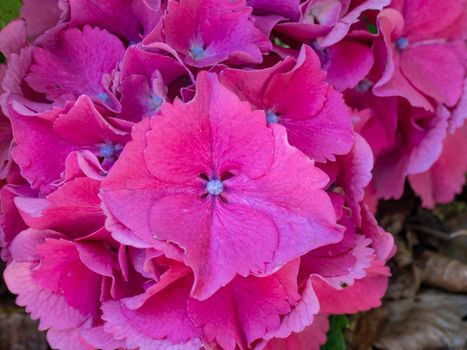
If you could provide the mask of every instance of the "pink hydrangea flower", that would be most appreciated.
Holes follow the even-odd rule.
[[[107,86],[103,84],[105,75],[109,75],[123,58],[125,48],[118,38],[98,28],[93,28],[86,26],[82,31],[73,28],[60,32],[57,43],[54,48],[50,50],[39,47],[33,48],[33,62],[25,79],[32,89],[38,92],[45,93],[47,98],[51,101],[62,104],[69,100],[75,100],[82,94],[87,94],[96,102],[113,109],[118,109],[118,102]]]
[[[158,240],[182,248],[184,262],[194,270],[195,282],[192,293],[196,298],[205,299],[236,276],[268,272],[312,249],[339,240],[342,234],[336,225],[330,201],[322,189],[328,180],[305,156],[287,144],[283,127],[267,128],[263,111],[252,111],[251,107],[221,85],[214,75],[200,74],[197,83],[197,96],[188,105],[175,100],[174,105],[164,104],[160,116],[143,123],[134,129],[133,140],[121,155],[122,159],[115,166],[104,182],[102,195],[105,205],[113,216],[131,231],[124,239],[130,241],[135,239],[148,245],[158,247]],[[129,171],[136,163],[139,171]],[[178,217],[181,223],[174,223],[172,217]],[[164,247],[165,252],[170,255],[171,249]],[[256,227],[261,227],[262,234],[257,233]],[[261,251],[256,250],[261,243]]]
[[[100,311],[101,300],[106,294],[119,296],[115,280],[121,277],[118,257],[116,251],[120,247],[103,228],[105,217],[101,210],[98,195],[100,182],[82,175],[68,182],[46,198],[17,196],[13,199],[29,228],[17,234],[7,249],[12,259],[5,272],[5,280],[10,290],[18,295],[17,304],[25,306],[33,319],[40,319],[40,330],[48,330],[47,336],[51,346],[66,349],[89,349],[90,345],[83,333],[99,333],[102,342],[110,343],[109,348],[122,346],[101,329]]]
[[[286,128],[289,142],[313,159],[319,162],[335,159],[335,155],[348,153],[353,142],[353,136],[349,111],[342,98],[334,89],[325,82],[325,74],[320,68],[319,59],[310,47],[303,46],[299,57],[295,60],[289,58],[270,68],[252,71],[229,69],[222,72],[221,79],[223,83],[254,106],[265,111],[268,125],[280,124]]]
[[[307,0],[300,5],[301,16],[299,21],[294,21],[277,24],[276,30],[300,41],[305,42],[316,39],[320,47],[324,48],[335,44],[343,39],[349,31],[352,24],[357,23],[362,13],[369,10],[381,10],[391,2],[388,0],[371,0],[361,1],[339,0]]]
[[[270,41],[254,25],[250,18],[251,8],[246,6],[245,0],[233,1],[224,0],[220,1],[177,0],[168,0],[167,13],[163,16],[161,24],[144,40],[145,45],[160,41],[165,42],[182,55],[187,64],[197,67],[206,67],[225,61],[235,64],[261,63],[263,53],[267,53],[271,48]],[[179,27],[183,26],[184,30],[180,32]]]
[[[373,88],[374,93],[380,96],[403,96],[414,106],[433,111],[429,98],[449,106],[454,106],[458,101],[461,95],[465,72],[463,58],[466,54],[464,42],[465,36],[465,29],[454,24],[465,19],[466,5],[465,1],[449,1],[441,2],[434,0],[419,0],[411,1],[397,0],[391,4],[392,9],[386,9],[378,15],[378,22],[384,41],[384,48],[386,56],[385,68],[380,79]]]
[[[102,160],[102,164],[108,169],[118,156],[129,137],[128,132],[119,129],[110,124],[111,118],[106,120],[88,96],[82,95],[74,104],[68,102],[64,108],[55,108],[46,112],[35,112],[11,98],[8,111],[12,124],[16,144],[12,152],[13,158],[20,168],[22,174],[30,183],[33,189],[39,189],[44,192],[50,192],[54,185],[58,181],[65,166],[66,159],[72,152],[82,150],[89,150]]]
[[[168,56],[156,53],[148,52],[137,46],[133,46],[127,49],[121,68],[120,84],[118,89],[121,95],[120,100],[122,110],[118,117],[126,120],[137,122],[145,117],[155,115],[163,103],[168,97],[169,89],[169,85],[178,78],[187,73],[184,67],[174,59]]]

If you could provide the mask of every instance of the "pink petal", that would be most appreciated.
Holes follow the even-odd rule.
[[[30,86],[35,90],[46,94],[49,100],[64,102],[68,99],[73,99],[84,93],[97,98],[98,94],[106,93],[102,82],[103,75],[112,71],[123,57],[124,48],[119,39],[105,31],[87,26],[81,31],[74,28],[68,29],[60,33],[56,47],[52,50],[36,47],[33,51],[34,62],[26,79]]]
[[[208,341],[216,341],[223,349],[230,350],[250,347],[252,343],[263,336],[267,331],[276,330],[280,324],[280,316],[290,312],[290,305],[287,299],[287,294],[282,284],[273,274],[272,276],[260,278],[252,277],[245,278],[237,277],[227,286],[223,288],[205,301],[190,299],[188,303],[188,311],[195,324],[202,328]]]
[[[24,20],[16,20],[7,24],[4,28],[0,30],[0,53],[1,51],[8,60],[11,54],[18,54],[26,45],[26,25]]]
[[[130,41],[140,39],[139,35],[141,31],[141,27],[138,22],[137,17],[133,14],[131,2],[123,0],[100,1],[84,0],[70,0],[70,9],[71,25],[78,27],[89,25],[99,27],[121,37],[123,37]]]
[[[226,181],[226,186],[232,189],[227,198],[230,203],[246,204],[251,208],[266,215],[273,220],[279,234],[279,246],[274,255],[274,260],[268,267],[273,269],[311,250],[327,244],[334,243],[342,239],[342,231],[340,226],[335,225],[335,213],[330,200],[326,193],[322,190],[328,180],[326,175],[320,170],[314,167],[312,161],[296,149],[288,145],[284,128],[280,126],[273,126],[275,138],[275,159],[270,171],[264,176],[253,181],[244,176],[239,176]]]
[[[463,10],[463,1],[451,0],[444,1],[428,0],[405,0],[402,11],[405,21],[405,29],[408,34],[409,40],[414,41],[433,39],[438,32],[440,32],[450,26],[461,14]]]
[[[382,10],[386,6],[390,4],[390,0],[367,0],[362,2],[357,6],[350,11],[337,22],[333,27],[330,33],[326,35],[324,39],[319,41],[321,47],[328,47],[335,44],[346,36],[352,24],[356,23],[363,12],[369,10]]]
[[[24,0],[20,12],[21,18],[25,19],[28,38],[34,38],[39,36],[57,24],[62,16],[62,9],[58,0],[46,0],[39,2],[32,0]]]
[[[59,329],[68,329],[80,326],[86,319],[88,315],[83,315],[80,311],[70,306],[64,295],[57,294],[50,290],[43,288],[34,280],[33,272],[38,263],[34,261],[35,257],[29,254],[34,252],[38,244],[52,234],[46,231],[41,231],[27,230],[18,236],[14,243],[12,248],[14,252],[15,260],[6,268],[4,277],[8,287],[13,293],[18,294],[17,303],[22,306],[26,306],[26,311],[30,313],[33,319],[40,319],[39,329],[44,330],[51,327]],[[52,277],[56,276],[56,270],[52,275]]]
[[[459,152],[459,150],[465,150],[467,146],[467,123],[464,126],[456,130],[453,134],[449,134],[444,141],[443,146],[443,150],[437,161],[425,172],[418,174],[409,176],[410,184],[417,194],[421,196],[423,205],[430,208],[436,204],[447,203],[453,200],[456,194],[460,193],[465,183],[465,175],[467,171],[467,155],[463,152]]]
[[[200,330],[194,326],[187,312],[187,301],[193,278],[189,275],[170,284],[148,300],[139,308],[135,310],[128,309],[124,304],[117,301],[103,302],[103,318],[106,322],[103,329],[117,340],[125,340],[127,348],[139,348],[143,350],[156,349],[200,349]]]
[[[151,221],[152,231],[158,239],[175,243],[185,250],[185,263],[193,269],[195,276],[195,282],[192,293],[193,297],[203,300],[215,293],[220,287],[227,284],[238,274],[244,276],[265,271],[265,263],[271,262],[278,243],[278,233],[273,222],[269,217],[258,211],[243,205],[232,203],[225,205],[219,200],[215,199],[212,203],[210,197],[203,200],[198,196],[180,195],[173,195],[164,198],[155,203],[152,210]],[[261,253],[256,247],[261,244]],[[180,218],[175,223],[173,217]],[[259,232],[256,227],[262,227]]]
[[[381,300],[386,290],[388,282],[389,270],[386,266],[375,265],[368,269],[366,278],[358,280],[352,286],[339,290],[335,289],[318,277],[312,277],[313,286],[320,302],[320,312],[325,314],[329,313],[334,314],[354,313],[368,310],[381,305]]]
[[[373,65],[373,56],[370,48],[360,43],[346,40],[334,45],[329,48],[330,61],[330,65],[327,70],[327,79],[338,91],[342,91],[346,89],[355,87],[369,72]]]
[[[246,103],[241,103],[235,95],[220,84],[216,76],[212,74],[199,74],[197,82],[197,95],[190,103],[184,104],[177,99],[173,105],[165,104],[162,108],[161,116],[151,120],[151,130],[147,135],[148,149],[145,150],[145,158],[149,171],[155,176],[165,181],[182,183],[189,179],[195,178],[200,174],[220,177],[226,170],[233,171],[237,169],[245,172],[252,177],[258,177],[264,174],[270,166],[272,159],[272,141],[271,132],[266,126],[264,115],[261,111],[251,111],[251,107]],[[190,152],[185,151],[189,146]]]
[[[270,341],[264,349],[267,350],[319,350],[326,341],[327,337],[326,336],[329,329],[329,322],[327,316],[323,315],[318,315],[312,324],[308,326],[302,331],[298,333],[292,333],[289,337],[282,339],[275,338]]]
[[[429,44],[431,45],[412,46],[401,52],[400,61],[402,72],[407,79],[419,90],[433,98],[440,103],[444,103],[448,106],[454,106],[461,96],[465,70],[460,60],[448,45],[438,44]]]
[[[185,56],[185,63],[198,67],[204,67],[228,60],[237,63],[262,63],[262,52],[267,52],[272,48],[268,39],[258,30],[254,26],[250,19],[251,8],[246,7],[244,0],[233,3],[227,0],[217,1],[207,1],[199,2],[195,0],[183,0],[179,2],[172,0],[168,2],[167,14],[163,17],[163,33],[166,43]],[[184,26],[184,32],[179,31],[180,24]],[[196,53],[189,51],[196,49]]]
[[[105,217],[100,207],[100,201],[97,195],[100,187],[100,182],[83,177],[78,178],[66,183],[56,191],[47,196],[45,199],[37,198],[15,197],[15,203],[28,226],[35,229],[53,229],[68,234],[72,237],[77,237],[89,234],[103,226]]]
[[[402,15],[398,12],[392,9],[386,9],[378,15],[378,25],[383,35],[385,49],[386,62],[383,74],[378,82],[376,82],[373,88],[374,94],[378,96],[398,96],[405,97],[414,107],[422,107],[430,111],[434,109],[429,102],[419,91],[414,88],[400,70],[400,57],[393,43],[393,39],[399,37],[402,33],[404,22]],[[377,44],[374,48],[378,48]]]

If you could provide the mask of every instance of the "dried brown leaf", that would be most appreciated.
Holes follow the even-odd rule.
[[[458,293],[459,292],[467,292],[467,265],[457,260],[433,252],[425,251],[422,256],[422,275],[423,282],[429,285],[449,291]]]
[[[383,331],[383,336],[375,343],[375,348],[382,350],[419,350],[442,349],[451,349],[464,346],[467,340],[467,324],[463,319],[467,314],[467,295],[450,294],[434,291],[429,291],[419,295],[415,300],[403,300],[391,302],[387,304],[389,312],[389,321]]]

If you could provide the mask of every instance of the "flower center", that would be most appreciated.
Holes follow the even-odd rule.
[[[193,44],[190,50],[190,56],[195,60],[202,58],[204,56],[205,50],[202,45],[198,44]]]
[[[153,111],[157,110],[162,104],[164,102],[162,98],[156,95],[152,95],[150,99],[149,109],[150,107],[151,111]]]
[[[270,124],[274,124],[279,122],[279,116],[275,113],[271,111],[266,111],[266,115],[267,123]]]
[[[209,194],[214,195],[216,196],[221,194],[223,192],[224,188],[223,184],[221,180],[213,179],[212,179],[208,181],[206,185],[206,190]]]
[[[370,80],[366,79],[363,79],[358,83],[356,87],[357,91],[365,93],[363,92],[365,92],[369,91],[373,84]]]
[[[406,49],[409,45],[410,44],[409,40],[405,37],[400,37],[396,40],[395,45],[398,50],[402,50]]]
[[[110,100],[109,96],[104,92],[102,92],[98,94],[97,97],[99,99],[106,104],[109,104]]]
[[[111,159],[117,156],[122,147],[121,145],[115,145],[109,142],[108,142],[97,145],[99,148],[97,156],[107,159]]]

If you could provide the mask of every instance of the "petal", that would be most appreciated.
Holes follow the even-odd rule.
[[[200,348],[200,331],[193,324],[187,312],[187,302],[193,278],[189,275],[172,283],[153,296],[139,308],[135,310],[128,309],[123,303],[116,301],[108,301],[103,303],[103,318],[106,322],[103,329],[118,340],[125,340],[127,348],[138,348],[142,350],[159,349],[180,349],[195,350]]]
[[[327,70],[327,78],[331,85],[339,91],[355,87],[368,74],[374,63],[373,56],[370,48],[360,43],[345,40],[329,48],[330,64]]]
[[[412,187],[421,198],[424,206],[430,208],[436,204],[447,203],[453,200],[456,194],[460,193],[465,183],[465,175],[467,171],[467,155],[463,152],[458,152],[467,148],[467,124],[465,124],[456,130],[453,134],[449,134],[444,141],[443,146],[443,150],[437,161],[425,172],[418,174],[409,176],[409,180]]]
[[[411,104],[416,107],[422,107],[432,112],[433,108],[430,103],[419,91],[414,88],[402,73],[400,67],[400,57],[393,43],[393,38],[401,35],[404,23],[402,15],[399,12],[392,9],[386,9],[378,15],[378,24],[384,39],[384,48],[381,48],[383,42],[377,43],[375,49],[379,48],[385,51],[385,58],[380,58],[386,61],[380,80],[376,82],[373,88],[373,93],[378,96],[400,96],[408,99]]]
[[[223,349],[230,350],[250,347],[253,342],[260,338],[268,331],[277,329],[280,324],[280,317],[290,311],[290,305],[287,299],[287,294],[278,278],[273,275],[268,277],[258,278],[250,276],[246,278],[240,277],[235,278],[230,284],[220,290],[208,299],[203,301],[192,299],[188,301],[189,314],[197,326],[201,327],[208,341],[216,341]]]
[[[264,349],[267,350],[319,350],[326,341],[329,328],[329,322],[327,316],[323,315],[318,315],[311,325],[307,326],[304,330],[298,333],[292,333],[289,337],[282,339],[275,338],[270,341]]]
[[[262,63],[262,52],[267,52],[272,48],[268,39],[256,28],[249,18],[252,9],[245,6],[245,1],[231,2],[226,0],[218,1],[211,0],[200,2],[193,0],[176,1],[172,0],[168,2],[167,14],[163,17],[163,35],[167,43],[179,52],[185,55],[185,63],[197,67],[204,67],[215,64],[228,59],[237,63]],[[189,53],[194,45],[199,45],[201,51],[199,57]],[[182,24],[185,29],[182,33],[178,30]]]
[[[105,31],[87,26],[81,31],[74,28],[68,29],[60,33],[56,47],[52,50],[36,47],[33,51],[34,63],[31,67],[29,73],[25,79],[33,89],[46,94],[49,100],[63,102],[68,99],[75,98],[84,93],[96,97],[101,93],[106,93],[101,80],[104,74],[112,72],[123,57],[124,48],[119,39]]]
[[[124,0],[115,0],[100,2],[89,0],[69,0],[70,8],[71,26],[80,27],[86,25],[96,26],[106,30],[114,34],[125,38],[130,41],[140,39],[139,35],[142,28],[132,10],[131,2]]]
[[[275,159],[270,171],[264,176],[256,180],[252,180],[244,176],[239,176],[226,181],[226,186],[229,190],[226,198],[229,203],[236,203],[249,206],[253,210],[264,213],[273,221],[279,233],[279,246],[274,255],[274,261],[268,266],[272,270],[311,250],[327,244],[334,243],[342,239],[342,228],[336,224],[336,216],[331,202],[327,194],[322,190],[329,180],[322,171],[315,167],[310,159],[287,143],[285,129],[281,126],[273,127],[275,138]]]
[[[52,193],[45,198],[29,198],[19,196],[15,198],[15,203],[21,214],[23,219],[29,227],[36,229],[53,229],[68,234],[72,237],[77,237],[86,235],[91,233],[103,226],[105,217],[100,207],[100,201],[98,197],[100,182],[83,177],[78,178],[66,183],[56,191]]]
[[[388,268],[384,266],[378,266],[376,261],[373,266],[367,270],[367,277],[356,281],[354,285],[340,290],[335,289],[318,277],[312,277],[313,286],[320,302],[320,312],[325,314],[329,313],[334,314],[349,314],[368,310],[381,305],[381,300],[386,290],[390,273]]]
[[[458,101],[461,96],[465,71],[461,61],[448,45],[438,44],[414,46],[408,48],[401,53],[400,61],[402,72],[407,79],[419,90],[436,100],[437,102],[446,104],[448,106],[454,106]]]
[[[151,130],[147,135],[147,147],[145,151],[145,158],[149,171],[158,178],[167,182],[180,183],[197,178],[201,173],[210,177],[214,176],[219,178],[226,171],[233,171],[237,169],[253,177],[258,177],[265,173],[269,167],[272,160],[272,138],[271,131],[266,127],[264,113],[257,111],[252,112],[250,107],[247,103],[243,103],[231,92],[220,84],[216,76],[212,74],[199,74],[197,84],[197,95],[191,102],[184,104],[177,100],[174,105],[166,104],[162,106],[161,116],[151,120]]]
[[[232,280],[237,273],[245,277],[251,273],[264,272],[266,263],[271,262],[277,246],[277,231],[271,219],[262,213],[239,204],[231,203],[222,204],[221,200],[208,198],[202,199],[192,195],[174,195],[163,198],[153,205],[151,219],[152,231],[158,239],[175,243],[185,250],[185,263],[193,269],[195,276],[195,282],[192,293],[193,297],[203,300],[215,293],[219,288]],[[257,250],[261,245],[261,251]],[[174,221],[175,216],[178,220]]]
[[[405,0],[402,14],[403,13],[405,21],[405,30],[409,35],[409,40],[414,41],[433,39],[435,34],[449,27],[461,14],[463,10],[463,2],[454,0],[441,1],[431,0]]]

